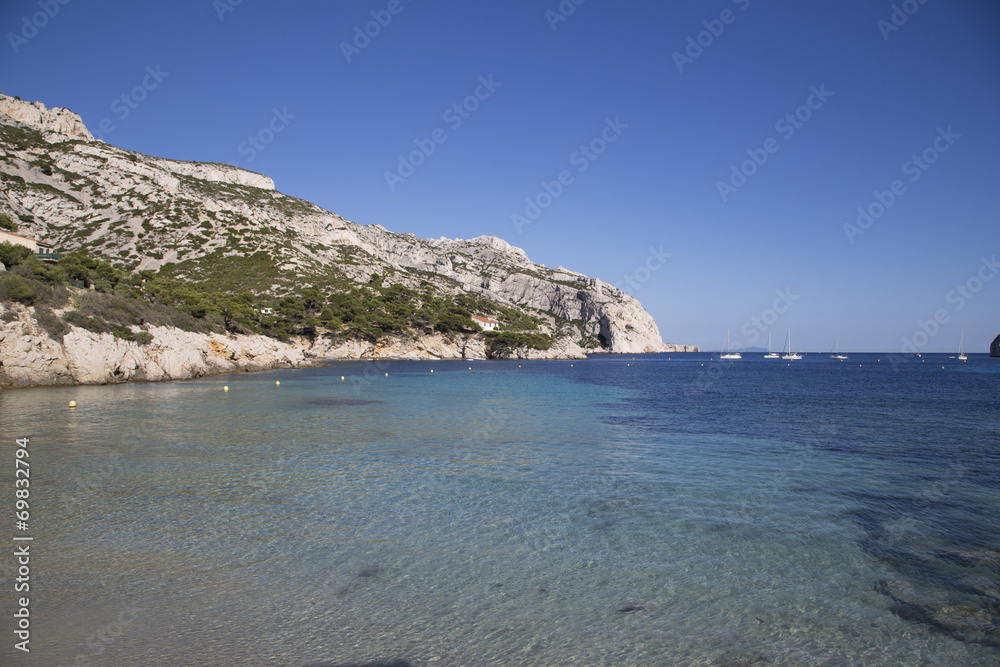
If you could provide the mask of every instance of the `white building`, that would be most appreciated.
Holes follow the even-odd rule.
[[[477,324],[485,331],[494,331],[499,325],[499,321],[494,319],[474,316],[473,315],[472,320]]]
[[[26,237],[3,230],[0,230],[0,243],[5,242],[26,247],[40,259],[52,261],[58,260],[60,256],[53,253],[53,246],[47,243]]]

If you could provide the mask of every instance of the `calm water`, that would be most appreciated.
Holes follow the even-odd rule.
[[[353,362],[316,369],[216,377],[191,382],[0,391],[1,508],[13,515],[15,437],[31,437],[31,521],[28,533],[8,530],[0,566],[0,663],[15,665],[279,665],[327,667],[342,665],[999,665],[1000,646],[1000,360],[974,355],[967,364],[933,354],[895,366],[876,355],[855,355],[843,363],[816,354],[790,365],[749,355],[741,362],[712,361],[707,354],[596,358],[583,362],[471,362]],[[31,659],[13,648],[14,534],[31,534]]]

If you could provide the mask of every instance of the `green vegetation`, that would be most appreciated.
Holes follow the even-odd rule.
[[[18,225],[6,214],[0,213],[0,229],[2,229],[11,232],[16,232],[18,229]]]
[[[32,254],[29,248],[18,244],[15,244],[5,241],[0,243],[0,261],[7,270],[21,264]]]
[[[0,277],[0,299],[35,307],[40,324],[55,338],[66,334],[68,324],[146,344],[153,338],[146,332],[134,332],[131,327],[148,325],[169,326],[188,331],[258,333],[282,339],[300,335],[375,341],[387,335],[438,332],[448,335],[479,333],[471,318],[474,313],[500,319],[506,330],[486,334],[491,356],[505,356],[518,347],[546,350],[552,346],[551,336],[535,333],[541,320],[513,308],[500,306],[474,294],[440,295],[425,281],[419,289],[385,284],[386,276],[373,273],[367,285],[358,285],[331,271],[323,282],[299,288],[279,297],[257,296],[249,289],[278,278],[274,263],[263,251],[247,256],[219,257],[212,267],[212,278],[193,283],[178,276],[185,263],[169,265],[164,270],[129,272],[79,251],[67,253],[55,265],[41,262],[24,247],[0,243],[0,259],[9,270]],[[67,285],[88,289],[72,296],[72,308],[58,318],[50,308],[62,308],[70,301]]]
[[[516,349],[520,347],[541,350],[549,350],[553,344],[553,339],[546,334],[511,332],[504,331],[502,332],[489,332],[485,334],[487,343],[488,353],[491,357],[503,357],[508,356]]]
[[[15,151],[22,151],[34,148],[48,148],[49,144],[43,139],[41,132],[25,127],[9,125],[2,125],[0,128],[0,143],[6,144]]]

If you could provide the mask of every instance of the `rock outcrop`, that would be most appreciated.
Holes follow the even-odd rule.
[[[552,335],[561,354],[582,355],[584,348],[615,354],[697,350],[694,346],[663,344],[658,325],[636,300],[611,285],[564,268],[550,269],[532,262],[523,250],[495,237],[421,239],[412,234],[393,233],[378,225],[358,225],[313,204],[278,193],[268,177],[224,164],[189,163],[142,155],[94,140],[77,114],[0,95],[0,212],[22,221],[19,233],[49,240],[62,252],[78,249],[131,268],[155,270],[177,264],[176,278],[211,281],[220,262],[256,255],[265,257],[273,271],[245,290],[282,297],[305,285],[335,278],[342,284],[368,285],[373,274],[381,275],[385,285],[397,284],[416,289],[431,288],[440,295],[470,294],[539,318],[542,332]]]
[[[991,345],[990,352],[990,357],[1000,357],[1000,334],[994,340]]]
[[[71,140],[94,141],[96,140],[86,127],[79,115],[67,109],[56,107],[48,110],[41,102],[28,103],[0,93],[0,113],[26,126],[39,129],[47,141],[64,141]]]
[[[120,339],[109,333],[97,334],[74,326],[61,340],[53,340],[36,321],[33,307],[0,306],[0,313],[7,321],[0,328],[0,387],[9,388],[36,386],[119,383],[134,380],[152,381],[186,379],[221,373],[301,367],[333,359],[368,359],[379,360],[416,358],[421,360],[486,358],[489,354],[482,334],[446,334],[434,333],[418,336],[389,336],[374,343],[360,340],[334,341],[328,338],[299,338],[286,343],[258,335],[227,335],[192,333],[169,327],[153,326],[133,327],[133,331],[146,331],[153,339],[145,344]],[[563,342],[548,350],[517,349],[510,357],[519,359],[586,359],[584,351],[577,346]]]
[[[152,337],[152,342],[144,345],[114,337],[111,333],[97,334],[73,326],[60,342],[50,338],[35,321],[31,309],[19,308],[14,314],[16,318],[0,327],[0,387],[82,384],[102,384],[139,380],[153,381],[190,378],[229,372],[301,367],[310,363],[301,347],[258,335],[228,336],[187,332],[168,327],[143,327]]]

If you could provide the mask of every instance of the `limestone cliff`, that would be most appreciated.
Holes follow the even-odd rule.
[[[0,92],[0,114],[29,127],[35,128],[41,132],[47,141],[63,141],[72,140],[95,141],[93,136],[86,127],[79,115],[67,109],[59,108],[47,109],[41,102],[29,103],[5,95]]]
[[[628,353],[696,350],[693,346],[663,344],[657,324],[635,299],[612,286],[567,269],[551,269],[532,263],[524,251],[494,237],[421,239],[411,234],[397,234],[377,225],[359,225],[305,201],[280,194],[268,177],[224,164],[187,163],[142,155],[94,140],[76,113],[0,96],[0,211],[21,222],[19,233],[48,240],[61,252],[78,249],[133,269],[170,269],[176,278],[221,284],[225,277],[219,268],[252,258],[259,259],[250,281],[238,284],[244,290],[281,296],[319,276],[346,284],[367,284],[373,274],[379,274],[386,283],[415,287],[430,284],[442,294],[470,293],[541,318],[543,331],[553,336],[562,355],[580,355],[586,351]]]
[[[154,326],[132,327],[152,335],[152,340],[144,344],[120,339],[109,333],[97,334],[74,326],[60,340],[54,340],[36,321],[34,308],[14,304],[0,305],[0,388],[15,388],[37,386],[119,383],[134,380],[150,381],[187,379],[222,373],[300,367],[334,359],[362,359],[379,360],[416,358],[422,360],[485,358],[488,352],[482,335],[456,335],[388,336],[375,343],[357,340],[337,341],[321,338],[297,338],[285,343],[260,335],[227,335],[186,332],[172,327]],[[519,349],[513,356],[520,359],[558,358],[581,359],[586,357],[574,345],[563,343],[548,351]]]
[[[4,313],[9,321],[0,327],[0,387],[73,384],[101,384],[139,380],[183,379],[219,373],[302,366],[308,363],[301,348],[262,336],[225,336],[217,334],[199,334],[166,327],[144,327],[152,336],[152,342],[144,345],[125,341],[108,334],[97,334],[74,327],[58,342],[50,338],[34,320],[31,308],[15,307],[13,313]]]

